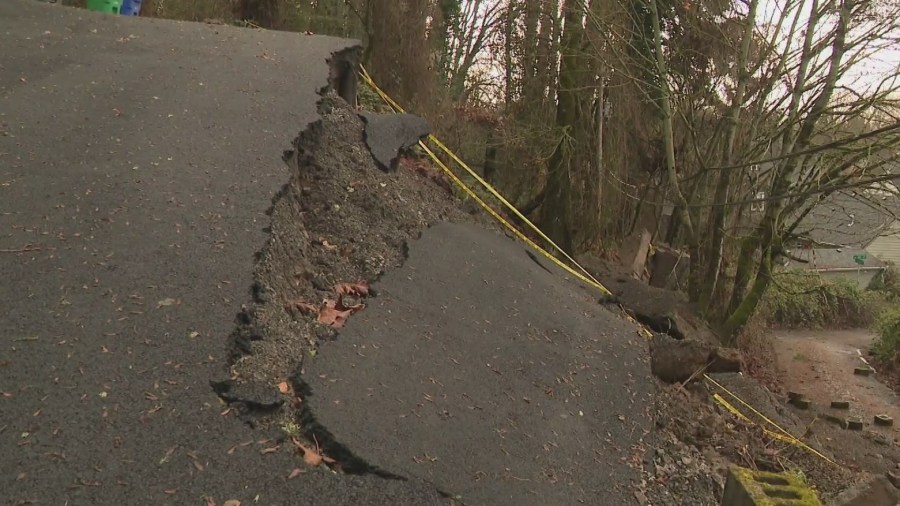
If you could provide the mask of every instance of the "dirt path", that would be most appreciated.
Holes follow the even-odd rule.
[[[900,408],[897,397],[891,389],[881,383],[873,376],[866,377],[853,374],[854,367],[864,365],[859,356],[865,357],[875,336],[865,330],[804,330],[800,331],[782,331],[775,333],[773,341],[777,356],[779,373],[786,388],[804,393],[817,406],[827,407],[832,400],[850,400],[852,411],[869,424],[875,414],[886,414],[900,421]]]

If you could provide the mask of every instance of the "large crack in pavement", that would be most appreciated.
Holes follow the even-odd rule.
[[[579,288],[558,269],[533,263],[521,245],[488,226],[478,226],[414,155],[395,160],[389,153],[377,164],[371,150],[373,121],[366,121],[346,102],[327,90],[319,105],[321,119],[304,130],[284,156],[292,178],[273,199],[268,241],[257,257],[253,301],[243,309],[235,332],[231,383],[215,385],[233,401],[235,388],[263,397],[253,404],[276,409],[245,418],[255,426],[279,428],[280,440],[303,438],[335,461],[334,467],[350,475],[371,475],[389,480],[428,483],[443,496],[474,504],[617,503],[639,479],[643,438],[649,433],[655,385],[649,374],[646,344],[634,325],[596,303],[595,295]],[[360,307],[343,326],[320,316],[324,308]],[[372,287],[347,303],[344,286]],[[275,384],[290,384],[280,410]]]
[[[270,218],[262,214],[287,177],[279,155],[295,132],[318,118],[316,91],[331,80],[325,58],[354,44],[341,39],[214,25],[107,15],[26,0],[0,1],[0,31],[6,35],[0,54],[0,91],[7,136],[0,136],[3,181],[13,181],[0,198],[4,248],[23,251],[4,255],[1,295],[8,324],[1,330],[3,391],[0,405],[0,488],[11,503],[96,504],[223,502],[233,500],[266,504],[437,504],[446,502],[422,480],[384,480],[374,476],[337,475],[322,468],[291,472],[302,465],[286,446],[279,447],[267,427],[292,421],[274,413],[260,418],[251,432],[222,407],[207,382],[232,376],[220,359],[239,304],[246,302],[240,323],[257,323],[246,343],[253,355],[236,358],[234,384],[215,385],[232,404],[256,395],[242,390],[294,372],[291,351],[269,370],[257,367],[268,348],[309,350],[306,320],[285,318],[281,295],[296,295],[292,277],[256,286],[254,299],[273,301],[257,306],[245,290],[253,284],[252,256],[265,241]],[[275,236],[302,239],[302,229],[285,232],[300,204],[295,197],[303,190],[296,185],[273,211]],[[258,259],[275,263],[271,270],[292,273],[297,264],[276,245]],[[247,409],[276,408],[280,398],[266,394]],[[293,327],[268,326],[267,310]],[[330,85],[342,93],[352,89],[352,81]],[[332,270],[311,264],[308,271]],[[324,203],[303,197],[305,205]]]
[[[267,243],[257,254],[251,302],[243,306],[230,339],[231,379],[210,382],[219,396],[228,403],[239,408],[245,422],[255,427],[278,427],[280,441],[290,437],[305,437],[338,463],[335,467],[349,474],[368,474],[388,479],[407,480],[402,476],[368,463],[327,433],[302,401],[309,393],[301,379],[301,366],[321,343],[336,339],[338,331],[333,325],[323,324],[308,308],[338,297],[334,290],[342,283],[373,283],[389,270],[405,263],[409,240],[419,237],[422,231],[438,221],[472,219],[460,210],[447,190],[432,183],[405,158],[407,165],[389,173],[379,169],[366,141],[366,124],[352,106],[356,91],[355,69],[358,51],[343,50],[330,58],[330,84],[320,90],[319,120],[310,124],[296,137],[291,150],[285,150],[282,157],[292,173],[290,179],[272,199]],[[408,139],[396,141],[389,134],[381,140],[380,152],[393,149],[396,169],[397,157],[411,143]],[[290,395],[281,395],[274,385],[286,381],[291,383]],[[373,289],[367,297],[377,296]]]

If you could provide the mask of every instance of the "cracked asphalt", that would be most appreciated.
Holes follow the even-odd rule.
[[[478,225],[442,223],[427,229],[420,239],[409,244],[409,256],[402,268],[388,271],[374,286],[379,292],[366,309],[352,316],[335,341],[324,343],[304,367],[306,417],[319,426],[318,439],[333,456],[347,451],[377,469],[438,484],[447,493],[468,505],[633,504],[643,458],[642,448],[652,428],[655,384],[650,376],[645,338],[639,335],[635,325],[597,303],[597,294],[567,278],[561,269],[545,260],[532,260],[523,245]]]
[[[327,83],[329,55],[352,44],[345,40],[208,25],[110,16],[27,0],[5,0],[0,3],[0,301],[4,307],[0,337],[0,484],[3,504],[221,504],[233,498],[247,504],[446,504],[434,487],[419,479],[387,480],[371,476],[338,476],[325,469],[307,469],[284,449],[229,415],[209,386],[209,380],[226,377],[226,339],[242,304],[248,301],[254,254],[264,243],[270,199],[289,177],[280,156],[299,131],[316,118],[317,90]],[[298,477],[288,478],[294,468],[302,468]]]

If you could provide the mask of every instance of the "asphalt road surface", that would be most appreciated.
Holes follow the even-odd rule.
[[[0,0],[0,301],[3,313],[0,340],[0,503],[49,505],[202,504],[237,499],[246,504],[446,504],[432,486],[415,480],[387,480],[373,476],[339,476],[321,468],[287,479],[299,462],[285,451],[260,453],[273,445],[223,411],[207,381],[225,376],[226,339],[239,308],[249,297],[254,252],[264,244],[269,200],[289,177],[280,156],[300,130],[316,118],[316,90],[327,83],[329,54],[350,44],[338,39],[104,15],[27,0]]]
[[[305,367],[307,421],[321,425],[319,439],[333,455],[349,452],[361,465],[406,477],[418,477],[440,485],[444,491],[470,505],[632,504],[634,484],[640,480],[641,442],[651,429],[654,385],[649,372],[646,343],[633,324],[597,303],[597,294],[581,288],[549,262],[536,263],[515,241],[477,226],[443,223],[429,229],[411,245],[405,266],[387,273],[375,286],[379,294],[365,310],[351,317],[335,342],[325,343]]]
[[[316,118],[317,90],[327,84],[329,55],[353,43],[337,39],[104,15],[26,0],[1,0],[0,5],[0,280],[0,487],[4,504],[218,504],[235,498],[245,505],[348,504],[449,504],[448,495],[469,504],[630,504],[640,446],[652,423],[646,412],[653,395],[645,344],[636,329],[552,267],[538,265],[515,241],[471,225],[437,225],[410,246],[408,262],[375,284],[381,294],[306,366],[307,411],[328,449],[348,453],[367,465],[361,474],[335,474],[325,468],[307,468],[285,448],[276,449],[271,435],[248,427],[226,412],[208,381],[227,378],[226,347],[236,314],[250,298],[254,253],[265,244],[270,199],[289,178],[280,156],[297,134]]]

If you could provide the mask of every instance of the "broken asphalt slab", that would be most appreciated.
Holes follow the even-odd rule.
[[[375,285],[379,294],[365,310],[353,316],[334,342],[323,343],[317,356],[304,364],[305,425],[323,446],[325,453],[379,471],[426,480],[466,504],[625,504],[632,500],[631,486],[639,481],[640,452],[635,453],[650,428],[655,385],[649,370],[647,345],[633,324],[597,303],[595,294],[581,289],[552,266],[552,274],[533,261],[519,243],[477,226],[442,223],[431,228],[409,246],[409,258],[401,268],[389,272]]]
[[[430,129],[427,121],[420,117],[408,114],[383,114],[368,112],[359,113],[365,124],[365,141],[374,158],[382,169],[388,171],[396,169],[396,164],[400,154],[405,150],[417,144],[419,140],[429,135]]]
[[[232,499],[265,505],[340,504],[448,504],[432,485],[416,480],[385,480],[374,475],[341,476],[324,469],[308,469],[275,434],[247,428],[225,407],[208,382],[227,375],[227,339],[241,306],[249,300],[255,252],[265,243],[270,200],[290,177],[280,156],[297,132],[317,119],[317,92],[329,81],[328,57],[354,43],[332,38],[101,14],[28,0],[2,0],[0,4],[0,233],[0,292],[4,313],[0,336],[0,480],[4,504],[204,504]]]

